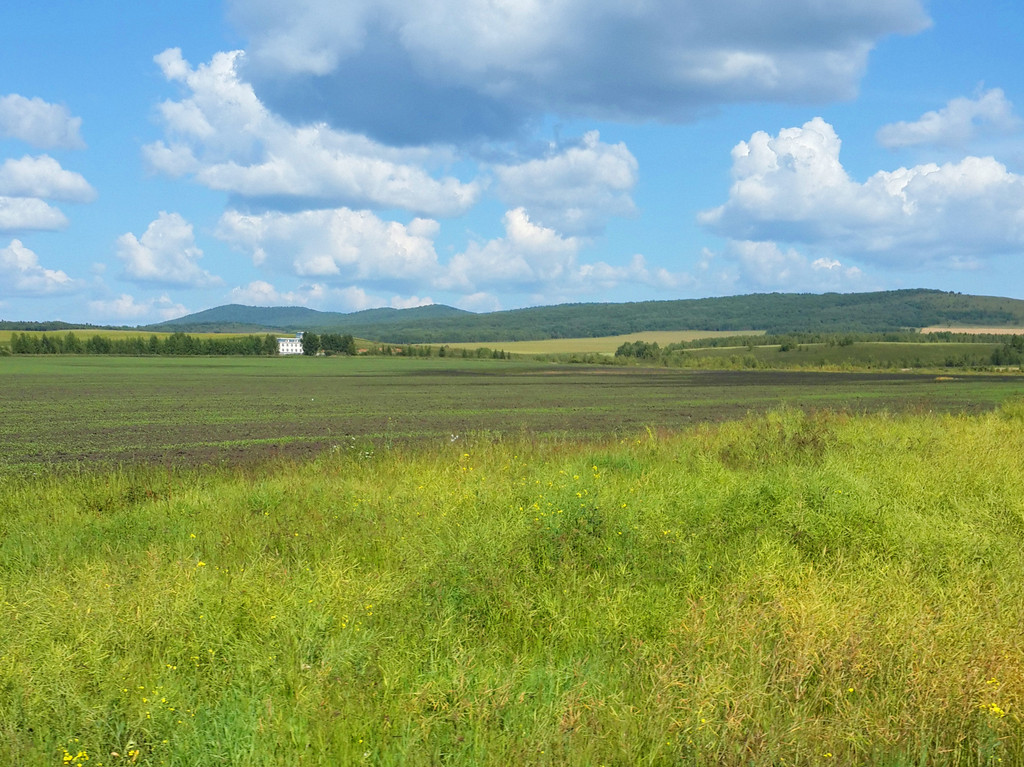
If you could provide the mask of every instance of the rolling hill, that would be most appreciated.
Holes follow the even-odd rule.
[[[322,312],[302,307],[256,307],[229,304],[139,329],[155,331],[212,332],[298,331],[348,333],[377,341],[395,343],[488,342],[605,336],[656,330],[763,330],[769,333],[816,332],[883,332],[931,326],[981,326],[1024,327],[1024,300],[970,295],[923,289],[878,292],[845,294],[754,294],[728,297],[627,303],[588,303],[556,305],[476,314],[440,304],[406,309],[373,309],[351,313]]]

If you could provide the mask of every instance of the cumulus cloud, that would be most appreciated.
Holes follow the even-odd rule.
[[[789,292],[811,291],[818,292],[824,291],[847,292],[865,288],[865,275],[858,267],[845,265],[836,259],[824,257],[812,259],[792,248],[783,248],[772,242],[731,241],[721,255],[723,260],[733,268],[728,280],[738,287],[760,291],[779,290]]]
[[[957,147],[965,146],[976,137],[986,135],[1010,134],[1020,130],[1023,122],[1013,113],[1013,106],[1001,89],[996,88],[984,92],[974,99],[961,97],[951,100],[943,109],[928,112],[916,121],[892,123],[882,127],[876,135],[879,143],[888,148],[897,148],[919,145],[939,145]]]
[[[674,290],[695,285],[696,281],[691,274],[683,272],[672,272],[664,268],[649,269],[645,257],[640,254],[634,254],[626,266],[616,266],[601,262],[590,264],[583,264],[579,267],[578,276],[581,289],[610,289],[625,283],[640,285],[661,290]]]
[[[386,302],[377,297],[372,296],[363,288],[356,286],[349,286],[347,287],[338,289],[336,293],[338,304],[342,310],[351,312],[380,307],[386,305]]]
[[[501,286],[513,290],[531,289],[560,280],[569,280],[576,267],[576,259],[582,243],[577,237],[564,237],[554,230],[533,223],[523,207],[506,212],[504,219],[505,236],[482,243],[472,243],[464,252],[457,255],[450,262],[447,274],[442,283],[445,287],[473,291],[480,286]]]
[[[120,294],[117,298],[89,301],[89,308],[92,315],[110,322],[136,321],[147,319],[155,319],[160,321],[178,318],[189,313],[185,306],[175,302],[166,295],[141,301],[128,294]]]
[[[40,265],[36,254],[17,239],[13,239],[7,247],[0,249],[0,295],[10,296],[47,296],[74,292],[81,288],[80,282],[69,277],[64,271],[49,269]]]
[[[431,305],[435,302],[429,297],[393,295],[389,297],[368,292],[364,288],[356,286],[350,286],[343,288],[331,290],[331,309],[352,312],[384,307],[400,309]]]
[[[256,265],[268,264],[282,268],[296,275],[336,283],[363,281],[407,282],[427,279],[437,271],[438,263],[432,239],[438,231],[437,222],[427,219],[415,219],[407,225],[382,220],[370,212],[340,208],[329,210],[314,210],[295,213],[272,212],[251,214],[229,209],[222,215],[216,233],[219,238],[251,254]]]
[[[805,102],[852,97],[874,43],[887,35],[916,33],[930,23],[919,0],[780,0],[769,5],[737,0],[692,0],[683,7],[671,0],[631,3],[614,0],[552,0],[548,2],[495,3],[488,0],[439,0],[425,4],[392,0],[357,0],[340,5],[332,0],[298,0],[285,6],[257,0],[232,0],[229,14],[249,40],[247,70],[264,100],[283,113],[302,120],[324,120],[392,142],[409,143],[511,135],[526,117],[549,112],[605,119],[688,120],[722,103],[755,101]]]
[[[604,262],[580,263],[578,256],[584,241],[577,237],[565,236],[554,230],[534,223],[523,207],[507,211],[504,218],[505,236],[482,243],[473,243],[463,252],[453,257],[436,283],[442,288],[479,295],[482,288],[500,289],[504,292],[529,292],[548,299],[572,295],[591,290],[609,289],[624,283],[633,283],[662,288],[678,287],[690,281],[685,275],[673,274],[664,269],[650,270],[641,254],[635,255],[627,266],[614,266]]]
[[[324,301],[328,294],[328,290],[325,285],[318,283],[309,284],[292,291],[280,291],[271,283],[261,280],[251,281],[247,286],[236,287],[231,290],[229,297],[232,303],[259,306],[286,306],[299,305],[303,306],[318,305]]]
[[[495,303],[487,289],[549,297],[578,295],[584,291],[611,288],[627,281],[668,290],[689,283],[685,276],[649,267],[639,254],[623,267],[602,263],[580,263],[578,256],[585,240],[534,223],[522,207],[506,212],[503,237],[474,243],[442,264],[433,245],[440,228],[435,220],[417,218],[407,224],[383,221],[370,212],[341,209],[292,213],[274,212],[251,214],[229,209],[221,217],[215,236],[251,256],[256,265],[311,281],[296,290],[280,291],[262,279],[232,290],[232,301],[264,305],[295,304],[332,308],[340,305],[352,310],[380,306],[403,308],[434,303],[434,299],[419,292],[425,287],[465,295],[461,301],[468,306],[487,306]],[[381,291],[399,291],[389,296]]]
[[[851,179],[840,162],[840,141],[832,126],[818,117],[799,128],[782,129],[776,137],[759,131],[747,142],[740,142],[732,152],[734,181],[726,204],[700,214],[699,221],[710,230],[735,240],[802,243],[835,253],[880,262],[922,266],[931,263],[964,264],[985,256],[1018,252],[1024,243],[1024,177],[1011,173],[993,158],[967,157],[956,163],[922,165],[877,173],[861,184]]]
[[[14,138],[41,148],[61,148],[80,149],[86,146],[80,136],[81,118],[71,116],[66,107],[48,103],[39,98],[27,98],[17,94],[11,94],[0,97],[0,138]]]
[[[24,156],[20,160],[8,159],[0,166],[0,194],[18,197],[43,198],[74,202],[92,202],[96,197],[95,191],[91,186],[80,174],[63,169],[57,161],[46,154],[38,157]]]
[[[0,196],[0,232],[9,232],[31,230],[55,230],[65,228],[68,224],[68,218],[58,209],[37,198],[25,197],[12,197]]]
[[[503,307],[498,297],[491,293],[482,291],[463,296],[458,300],[456,305],[460,308],[469,311],[478,312],[482,313],[487,312],[500,311]]]
[[[424,296],[411,295],[406,297],[398,296],[393,296],[389,302],[390,307],[398,309],[405,309],[433,305],[435,302],[430,297]]]
[[[623,142],[612,145],[601,142],[598,131],[590,131],[584,135],[580,144],[552,153],[548,156],[514,165],[498,165],[494,170],[497,181],[497,193],[507,205],[525,208],[534,222],[563,232],[585,234],[600,231],[609,216],[629,216],[636,211],[630,194],[637,181],[637,161]]]
[[[477,182],[464,183],[453,177],[434,178],[423,165],[451,160],[450,152],[439,150],[389,148],[356,134],[334,130],[321,122],[296,127],[267,109],[237,71],[243,52],[217,53],[209,63],[192,68],[177,49],[169,49],[155,57],[167,80],[178,82],[188,91],[184,100],[164,102],[159,109],[167,129],[169,142],[158,141],[143,150],[150,168],[174,177],[189,176],[209,188],[230,192],[246,198],[286,198],[322,201],[354,207],[402,209],[433,216],[459,215],[477,202],[483,187]]]
[[[131,281],[194,288],[220,284],[221,279],[198,267],[198,260],[203,256],[202,252],[195,244],[192,225],[177,213],[168,213],[161,211],[157,219],[150,223],[140,239],[130,232],[120,236],[117,241],[117,255],[124,263],[124,276]]]
[[[92,202],[96,196],[95,191],[80,174],[63,169],[58,161],[46,155],[35,157],[26,155],[19,159],[6,159],[0,166],[0,231],[56,230],[65,228],[69,222],[64,213],[48,203],[46,199],[74,202]]]
[[[297,305],[336,311],[359,311],[377,307],[408,308],[434,304],[430,297],[393,295],[389,297],[367,292],[364,288],[352,285],[341,288],[332,288],[322,283],[304,284],[293,290],[282,291],[266,281],[258,280],[231,290],[230,297],[233,302],[259,306],[292,306]]]

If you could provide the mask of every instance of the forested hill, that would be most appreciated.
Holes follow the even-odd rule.
[[[305,331],[330,332],[355,326],[366,327],[390,327],[397,323],[418,325],[423,322],[452,317],[474,317],[472,313],[442,305],[433,305],[407,309],[379,308],[350,313],[324,312],[302,307],[259,307],[231,304],[202,311],[179,318],[147,326],[141,329],[154,331],[217,332]]]
[[[224,306],[144,328],[148,330],[198,332],[236,332],[283,331],[340,332],[374,340],[394,343],[485,342],[604,336],[655,330],[763,330],[769,333],[814,332],[882,332],[935,325],[1024,326],[1024,300],[968,295],[920,289],[850,294],[756,294],[727,297],[666,301],[568,304],[477,314],[439,305],[405,309],[375,309],[347,314],[322,312],[299,307],[260,308],[235,305]]]
[[[67,330],[132,330],[133,328],[129,326],[96,325],[87,323],[72,323],[60,321],[18,321],[0,320],[0,331],[34,331],[51,332]]]

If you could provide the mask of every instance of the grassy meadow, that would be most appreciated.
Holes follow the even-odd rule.
[[[1007,765],[1024,763],[1024,376],[676,369],[451,358],[169,358],[16,356],[0,360],[0,764],[23,765],[638,765]]]
[[[338,448],[309,461],[279,458],[254,466],[148,466],[0,475],[0,763],[24,765],[640,765],[987,765],[1024,763],[1024,493],[1024,404],[1013,400],[983,414],[805,414],[794,407],[676,431],[559,439],[541,435],[464,436],[454,441]]]

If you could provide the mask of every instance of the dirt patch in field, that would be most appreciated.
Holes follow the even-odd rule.
[[[69,370],[58,360],[33,360],[32,375],[0,375],[5,397],[4,419],[0,423],[0,471],[37,466],[79,466],[88,464],[235,465],[281,458],[301,459],[330,450],[370,452],[401,444],[438,443],[470,438],[599,438],[633,435],[647,430],[680,430],[702,422],[719,422],[783,406],[851,412],[906,411],[975,412],[993,407],[1008,397],[1024,395],[1024,376],[965,376],[956,381],[936,383],[935,376],[910,373],[826,373],[806,371],[702,371],[659,368],[503,363],[485,365],[459,362],[423,364],[416,360],[388,360],[389,366],[330,361],[293,366],[204,360],[157,366],[146,360],[91,365]]]

